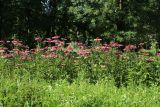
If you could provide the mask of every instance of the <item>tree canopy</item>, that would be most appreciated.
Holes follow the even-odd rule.
[[[0,38],[8,37],[14,34],[18,34],[18,36],[23,36],[22,32],[45,32],[46,36],[50,32],[54,34],[66,35],[74,40],[75,39],[87,40],[87,38],[92,38],[97,36],[108,37],[108,34],[118,32],[134,32],[139,35],[144,34],[144,35],[159,34],[160,28],[159,23],[160,25],[160,1],[156,0],[0,0]]]

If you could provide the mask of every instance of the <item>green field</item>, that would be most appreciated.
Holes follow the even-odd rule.
[[[92,48],[84,48],[80,49],[77,45],[73,44],[67,47],[62,47],[58,48],[54,46],[47,49],[49,50],[45,50],[38,48],[32,54],[32,51],[16,50],[12,53],[8,54],[3,53],[0,59],[0,104],[4,107],[71,107],[160,107],[160,58],[157,53],[158,52],[154,53],[155,48],[153,46],[151,50],[145,50],[137,52],[134,51],[135,47],[131,45],[126,46],[125,51],[121,52],[116,46],[121,46],[116,43],[111,42],[108,46],[104,51],[104,45],[96,44],[93,45]],[[18,53],[15,51],[19,51]]]

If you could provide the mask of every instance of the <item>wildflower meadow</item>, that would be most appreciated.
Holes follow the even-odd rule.
[[[0,107],[160,107],[160,0],[0,0]]]
[[[0,56],[0,71],[1,75],[0,80],[0,105],[3,107],[22,107],[20,106],[29,107],[105,107],[109,106],[114,107],[159,107],[160,105],[160,57],[158,48],[156,46],[156,42],[153,42],[150,49],[145,49],[140,45],[129,44],[125,46],[117,42],[102,43],[102,39],[98,37],[94,39],[91,46],[88,46],[83,43],[79,42],[72,42],[66,43],[67,39],[62,38],[56,35],[50,38],[45,38],[37,37],[33,38],[37,45],[35,49],[31,49],[21,41],[15,38],[8,40],[5,44],[5,41],[1,41]],[[8,44],[8,48],[4,47]]]

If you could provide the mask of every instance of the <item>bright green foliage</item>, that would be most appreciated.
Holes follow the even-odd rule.
[[[77,81],[72,84],[70,84],[66,81],[65,80],[61,80],[57,81],[52,84],[50,84],[41,80],[32,80],[31,82],[23,81],[26,79],[19,80],[15,78],[9,79],[6,82],[6,79],[1,79],[0,95],[1,105],[6,106],[20,106],[31,107],[35,106],[52,107],[89,107],[97,107],[116,106],[114,107],[121,106],[126,107],[128,106],[133,107],[137,106],[154,107],[159,107],[160,103],[160,92],[159,87],[153,87],[147,88],[142,86],[134,87],[136,86],[131,86],[127,88],[122,88],[118,89],[114,86],[112,81],[107,81],[105,80],[99,81],[95,84],[91,84],[87,82],[83,81]]]

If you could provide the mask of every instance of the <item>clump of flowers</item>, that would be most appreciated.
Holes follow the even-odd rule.
[[[97,37],[93,40],[96,42],[100,42],[102,39],[99,37]]]
[[[123,45],[116,42],[110,42],[109,46],[112,47],[118,47],[116,48],[123,46]]]
[[[88,49],[79,49],[81,50],[77,51],[77,54],[80,56],[86,57],[87,56],[90,54],[90,50]]]
[[[63,57],[61,58],[65,58],[67,56],[71,56],[76,58],[85,57],[85,58],[89,56],[93,53],[98,51],[99,52],[103,52],[103,54],[105,54],[111,51],[113,51],[112,48],[115,48],[114,52],[111,54],[114,54],[119,59],[121,59],[123,55],[123,50],[122,52],[121,48],[123,45],[117,42],[113,42],[101,44],[102,39],[98,37],[94,39],[94,41],[95,45],[92,47],[88,47],[84,44],[80,42],[70,43],[65,43],[65,40],[67,39],[61,38],[61,36],[56,35],[50,38],[45,38],[43,39],[39,36],[35,37],[34,40],[43,45],[34,49],[30,49],[26,46],[23,43],[23,42],[15,38],[12,40],[7,42],[8,44],[12,44],[12,49],[5,48],[3,45],[5,44],[5,41],[0,41],[0,43],[2,46],[0,49],[0,56],[3,58],[12,58],[18,55],[21,60],[31,60],[35,57],[31,57],[32,55],[37,54],[37,53],[41,55],[42,58],[54,58],[52,59]],[[124,49],[125,52],[131,51],[136,49],[138,48],[134,45],[126,45]],[[151,62],[148,57],[150,57],[146,55],[141,54],[146,57],[148,61],[146,62]],[[158,52],[157,51],[156,56],[160,56],[160,52]]]
[[[127,45],[126,47],[125,45],[124,51],[128,51],[135,50],[137,47],[134,45]]]
[[[41,42],[42,40],[42,38],[38,36],[33,39],[36,41]]]
[[[160,52],[158,52],[157,51],[156,56],[160,56]]]

